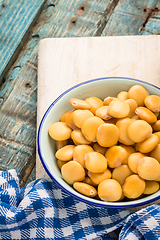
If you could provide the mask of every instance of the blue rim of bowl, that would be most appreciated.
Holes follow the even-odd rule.
[[[99,78],[93,79],[77,84],[70,88],[65,91],[54,100],[48,108],[44,114],[39,126],[38,131],[37,139],[38,151],[39,156],[43,166],[45,170],[51,179],[65,192],[71,196],[77,199],[77,200],[85,202],[85,203],[90,205],[91,204],[97,207],[117,208],[129,208],[141,206],[147,204],[148,204],[157,200],[160,199],[160,195],[152,198],[153,199],[144,200],[143,202],[133,203],[130,204],[131,200],[128,205],[127,202],[122,202],[125,204],[121,205],[117,205],[121,202],[113,202],[113,205],[109,205],[111,204],[111,201],[108,205],[107,202],[99,201],[99,203],[97,202],[90,202],[89,200],[81,198],[63,187],[52,175],[49,170],[47,165],[44,160],[41,153],[40,141],[40,137],[43,124],[48,114],[53,106],[66,94],[76,88],[82,85],[101,80],[109,80],[113,79],[115,80],[117,79],[133,81],[151,86],[160,90],[160,88],[150,83],[140,80],[132,78],[124,77],[102,77],[104,78]]]

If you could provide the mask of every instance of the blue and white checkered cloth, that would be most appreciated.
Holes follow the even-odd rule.
[[[9,171],[0,171],[0,239],[54,239],[71,240],[78,239],[79,240],[98,239],[96,240],[105,239],[109,240],[114,239],[126,240],[145,239],[160,239],[160,205],[153,205],[135,213],[131,213],[129,210],[121,209],[114,209],[100,208],[88,205],[75,199],[64,192],[51,181],[46,179],[35,180],[20,190],[18,176],[16,170],[11,170]]]

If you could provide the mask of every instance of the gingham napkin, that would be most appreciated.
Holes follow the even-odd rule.
[[[87,239],[109,239],[107,240],[116,239],[126,240],[139,239],[160,239],[160,205],[154,205],[136,213],[132,213],[128,210],[120,209],[111,209],[94,207],[86,204],[75,199],[64,192],[51,181],[46,179],[40,179],[32,182],[20,190],[18,176],[16,170],[11,170],[9,171],[0,171],[0,239],[58,239],[62,240]]]

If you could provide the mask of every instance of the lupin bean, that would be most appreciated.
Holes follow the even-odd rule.
[[[73,145],[67,145],[61,148],[57,151],[56,151],[55,155],[57,159],[64,161],[68,161],[72,159],[73,159],[73,153],[75,146]]]
[[[88,110],[77,110],[79,109],[75,110],[72,114],[72,118],[75,125],[79,128],[81,128],[83,123],[85,123],[83,122],[89,118],[93,117],[94,116],[92,112]]]
[[[85,109],[89,110],[91,107],[91,105],[87,102],[84,100],[73,98],[71,99],[70,100],[70,104],[73,108],[77,109],[81,109],[85,110]]]
[[[128,103],[129,107],[130,105],[130,110],[128,115],[126,116],[130,118],[131,118],[135,115],[135,111],[138,106],[137,102],[133,99],[128,99],[124,102]]]
[[[121,198],[122,194],[122,189],[120,185],[116,180],[112,179],[106,179],[108,180],[103,180],[98,186],[98,196],[99,196],[101,200],[106,201],[117,201]]]
[[[142,142],[136,144],[136,150],[142,153],[148,153],[152,151],[158,144],[159,143],[159,139],[156,135],[152,134],[151,136]]]
[[[129,114],[130,110],[129,104],[126,102],[118,99],[114,99],[109,105],[108,110],[108,114],[113,117],[118,118],[123,118],[127,116]]]
[[[113,124],[105,123],[101,125],[98,128],[96,136],[96,139],[99,145],[103,147],[110,147],[116,144],[117,144],[117,143],[119,139],[119,130],[117,126]]]
[[[127,132],[130,139],[134,142],[141,142],[145,140],[151,136],[152,132],[152,128],[146,121],[142,120],[136,120],[130,124],[127,129]]]
[[[160,175],[160,165],[158,161],[154,158],[150,157],[143,157],[138,163],[138,175],[142,178],[146,180],[156,180]]]
[[[99,107],[96,111],[95,114],[96,116],[102,118],[100,119],[106,120],[111,119],[111,117],[108,113],[108,106],[101,106],[103,107]]]
[[[147,195],[153,194],[154,193],[158,191],[159,190],[159,186],[158,182],[154,181],[146,181],[146,184],[145,189],[143,193]]]
[[[91,105],[90,111],[91,111],[94,115],[96,111],[99,107],[103,106],[103,102],[100,98],[96,97],[88,97],[90,98],[86,98],[85,101]]]
[[[117,95],[117,99],[124,101],[128,99],[128,92],[126,91],[122,91]]]
[[[114,168],[113,172],[112,173],[112,179],[114,179],[119,182],[120,185],[123,186],[126,178],[133,174],[133,173],[128,166],[129,165],[121,165],[121,166]]]
[[[119,120],[116,122],[116,126],[118,127],[120,135],[119,138],[119,142],[124,144],[127,145],[132,145],[136,142],[133,141],[129,138],[127,130],[129,125],[133,122],[134,122],[134,120],[127,117],[128,118],[123,118]]]
[[[91,142],[92,141],[88,141],[84,136],[82,133],[81,129],[76,129],[72,131],[71,136],[71,137],[73,141],[76,145],[83,144],[90,144]]]
[[[144,180],[137,175],[135,174],[133,174],[126,178],[125,182],[122,188],[123,192],[124,195],[128,198],[134,199],[137,198],[144,192],[145,188],[145,180]]]
[[[95,142],[96,140],[96,138],[97,130],[100,125],[102,126],[104,123],[104,121],[100,118],[95,116],[93,117],[92,117],[86,120],[83,124],[81,129],[83,134],[88,141]]]
[[[123,147],[119,146],[113,146],[111,147],[106,151],[105,156],[107,160],[108,166],[111,168],[115,168],[120,166],[126,158],[127,157],[127,153],[125,149]]]
[[[154,112],[159,112],[160,110],[160,97],[156,95],[150,95],[146,97],[144,101],[145,104],[147,108]]]
[[[145,107],[138,107],[135,111],[135,112],[138,116],[140,119],[144,120],[149,123],[154,123],[158,120],[157,119],[154,113],[147,108]]]
[[[133,99],[137,102],[138,106],[144,106],[144,101],[145,99],[149,94],[146,89],[142,86],[137,84],[138,85],[134,85],[129,89],[128,94],[129,98],[132,99]]]
[[[100,173],[104,172],[107,168],[107,161],[105,157],[101,154],[97,152],[89,152],[85,154],[84,158],[85,162],[85,166],[87,170],[93,173]]]
[[[151,151],[150,156],[151,157],[155,158],[160,164],[160,144],[159,144]]]
[[[128,158],[128,162],[129,168],[130,168],[132,172],[137,173],[138,173],[138,163],[141,158],[145,157],[145,155],[139,152],[134,152],[136,153],[132,153]]]
[[[83,168],[84,166],[85,168],[85,162],[84,157],[87,152],[91,152],[94,151],[92,147],[88,145],[79,145],[75,147],[73,153],[73,161],[75,161],[81,164]]]
[[[62,122],[57,122],[55,123],[54,123],[50,126],[48,130],[49,134],[51,137],[52,138],[55,140],[59,141],[63,141],[68,139],[72,136],[71,135],[72,130],[68,127],[66,123]]]
[[[78,162],[74,161],[70,161],[68,162],[62,166],[61,171],[62,176],[65,181],[70,185],[71,185],[75,182],[79,181],[83,181],[85,177],[85,171],[83,167]]]
[[[104,172],[100,173],[98,173],[88,172],[88,175],[93,182],[98,185],[98,184],[104,180],[112,178],[111,177],[111,171],[108,169],[107,168]]]
[[[73,185],[74,189],[80,193],[86,196],[91,197],[95,197],[97,194],[97,190],[92,186],[83,182],[75,182]]]

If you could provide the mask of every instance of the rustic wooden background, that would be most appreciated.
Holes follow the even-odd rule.
[[[0,170],[17,169],[19,175],[21,187],[36,178],[36,125],[37,93],[37,71],[38,45],[40,40],[44,38],[71,37],[109,36],[146,35],[155,35],[160,34],[160,1],[150,0],[74,0],[29,0],[0,0],[0,51],[1,55],[0,62],[0,105],[1,109],[0,116]]]

